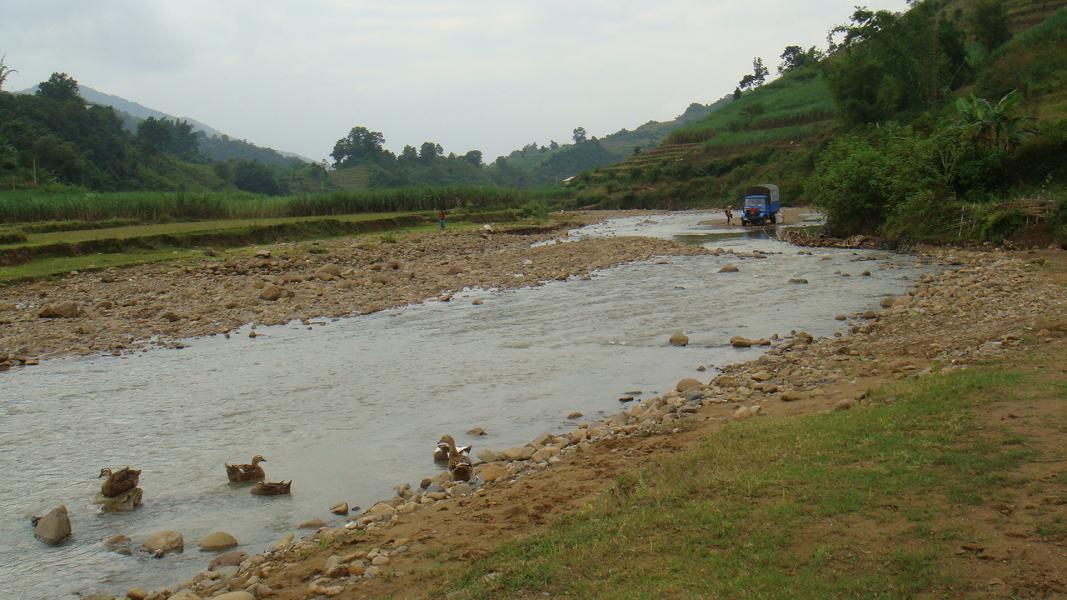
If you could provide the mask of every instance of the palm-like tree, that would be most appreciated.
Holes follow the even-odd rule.
[[[17,73],[19,71],[7,67],[4,63],[4,59],[6,59],[6,55],[0,57],[0,90],[2,90],[4,83],[9,75],[13,73]]]
[[[1027,117],[1010,114],[1015,105],[1021,100],[1021,96],[1014,90],[1002,98],[995,104],[984,98],[980,98],[972,93],[969,97],[958,98],[956,104],[963,126],[968,130],[975,141],[991,147],[1010,150],[1026,137],[1028,132],[1024,127]]]

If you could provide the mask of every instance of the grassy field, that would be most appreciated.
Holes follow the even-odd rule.
[[[822,76],[811,69],[790,74],[746,94],[742,97],[743,101],[730,104],[711,114],[703,120],[672,132],[667,142],[671,144],[683,143],[706,142],[713,147],[732,145],[743,145],[793,139],[799,133],[798,127],[831,121],[836,113],[830,93]],[[755,137],[749,138],[742,134],[749,134]]]
[[[25,234],[26,241],[10,244],[0,244],[0,249],[15,247],[28,247],[62,243],[74,243],[102,239],[125,239],[164,235],[179,235],[285,224],[314,222],[321,217],[283,217],[275,218],[219,219],[200,221],[140,224],[105,228],[84,229]],[[334,216],[330,218],[348,223],[392,218],[410,215],[415,213],[391,212],[393,213],[370,213]]]
[[[963,543],[984,541],[964,514],[1002,499],[1019,483],[1013,469],[1036,458],[1026,438],[981,421],[978,413],[992,402],[1018,399],[1023,395],[1063,399],[1067,389],[1061,373],[1053,383],[1017,371],[989,368],[928,377],[873,392],[877,403],[866,408],[794,418],[755,419],[732,424],[696,449],[666,458],[653,470],[620,477],[612,493],[585,511],[554,524],[547,533],[504,545],[476,564],[441,596],[472,598],[590,597],[607,598],[864,598],[953,597],[973,591],[975,583],[953,563]],[[1030,534],[1047,539],[1065,539],[1066,525],[1051,517]],[[1045,485],[1067,485],[1062,477]]]
[[[559,190],[523,190],[495,187],[418,187],[359,191],[348,191],[306,195],[275,197],[233,192],[113,192],[109,193],[24,191],[0,192],[0,225],[9,230],[19,223],[72,220],[90,222],[111,219],[134,219],[144,222],[179,221],[218,219],[249,219],[306,216],[328,216],[367,213],[424,211],[464,207],[475,211],[518,207],[532,200],[548,200],[567,192]]]

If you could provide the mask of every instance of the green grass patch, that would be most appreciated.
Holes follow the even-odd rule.
[[[727,132],[754,133],[756,129],[762,131],[762,137],[746,143],[754,143],[785,139],[797,132],[797,127],[825,121],[833,118],[836,112],[829,89],[821,74],[813,69],[807,69],[786,75],[753,91],[745,93],[740,99],[709,115],[701,121],[673,131],[666,142],[671,144],[702,142],[721,137],[725,140],[729,139]]]
[[[1012,443],[1006,433],[979,429],[974,420],[974,408],[982,403],[1007,397],[1024,381],[1021,375],[995,370],[980,370],[933,376],[877,392],[875,398],[897,397],[893,402],[855,410],[784,419],[765,418],[735,423],[708,438],[700,448],[666,458],[653,470],[625,475],[597,504],[552,526],[548,532],[506,545],[476,564],[449,590],[464,598],[559,596],[613,598],[711,597],[734,598],[816,598],[839,597],[893,598],[945,593],[957,584],[941,564],[954,540],[967,533],[938,523],[937,514],[980,502],[990,491],[1007,483],[1007,473],[1031,452]],[[1046,535],[1058,536],[1057,524],[1049,523]]]
[[[0,267],[0,283],[10,283],[23,280],[36,279],[78,271],[87,271],[100,270],[112,267],[121,267],[168,261],[174,261],[204,256],[200,250],[167,248],[158,250],[105,254],[94,254],[79,256],[67,256],[44,258],[27,263],[9,267]]]
[[[501,187],[427,186],[417,187],[335,192],[274,197],[238,192],[124,192],[102,193],[75,191],[56,192],[25,190],[0,192],[0,223],[22,223],[44,221],[97,221],[113,219],[133,219],[143,222],[153,222],[219,219],[249,219],[312,216],[330,216],[366,213],[425,211],[463,207],[468,209],[485,210],[518,207],[531,200],[552,200],[567,195],[566,189],[539,189],[523,190]]]

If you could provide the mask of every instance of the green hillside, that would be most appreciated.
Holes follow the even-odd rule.
[[[1025,224],[1040,221],[1048,234],[1067,238],[1064,181],[1067,167],[1067,0],[984,0],[968,2],[925,0],[903,14],[857,10],[848,24],[838,28],[834,46],[816,63],[787,71],[778,79],[743,93],[732,103],[698,121],[672,131],[662,146],[633,156],[618,164],[585,172],[572,183],[576,206],[667,208],[734,205],[747,186],[766,181],[779,184],[786,204],[818,204],[829,212],[831,228],[840,233],[876,233],[898,240],[1001,239]],[[954,231],[943,214],[954,214]]]

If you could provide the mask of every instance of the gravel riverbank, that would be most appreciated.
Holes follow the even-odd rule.
[[[942,270],[924,277],[908,294],[884,300],[880,309],[840,317],[850,323],[849,333],[816,340],[800,331],[772,341],[772,349],[756,360],[727,367],[721,373],[682,380],[670,393],[620,405],[624,410],[606,419],[586,422],[567,434],[541,436],[522,447],[480,451],[472,483],[451,482],[445,474],[424,481],[422,489],[399,487],[394,498],[375,504],[339,528],[321,527],[303,540],[288,534],[264,555],[229,554],[230,567],[217,566],[171,588],[144,595],[152,600],[209,598],[228,591],[248,593],[241,598],[392,597],[428,597],[436,591],[443,578],[456,576],[473,560],[494,550],[504,540],[537,532],[553,519],[579,509],[608,487],[618,475],[655,465],[657,456],[699,443],[738,419],[780,417],[830,410],[861,410],[868,401],[865,390],[885,382],[966,367],[985,360],[1014,355],[1041,345],[1060,347],[1067,334],[1067,308],[1061,291],[1067,264],[1062,252],[1016,253],[931,250],[924,254]]]

